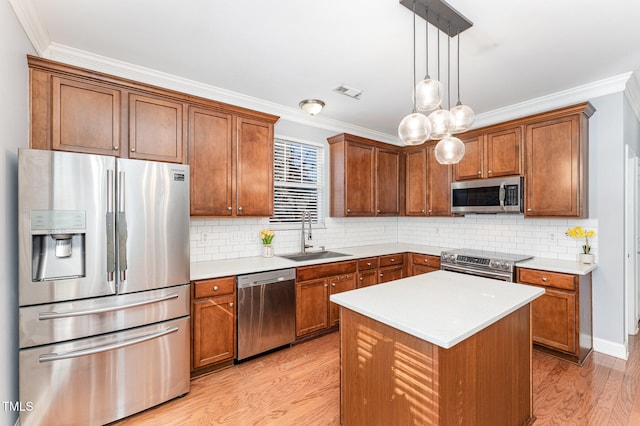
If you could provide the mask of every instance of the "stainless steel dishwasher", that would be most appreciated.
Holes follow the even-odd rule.
[[[272,349],[291,344],[295,339],[295,268],[271,271],[253,274],[241,275],[237,277],[238,298],[237,319],[237,343],[238,347],[237,356],[239,361]]]

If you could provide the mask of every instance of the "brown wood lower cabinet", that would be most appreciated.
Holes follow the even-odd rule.
[[[532,330],[533,342],[536,347],[582,365],[592,349],[591,274],[583,275],[577,275],[537,270],[518,268],[517,273],[517,282],[541,287],[545,289],[545,294],[532,302]]]
[[[440,257],[431,255],[420,254],[412,253],[411,256],[411,275],[413,276],[431,272],[436,271],[440,269]]]
[[[302,338],[326,331],[338,325],[339,321],[339,314],[338,307],[329,300],[330,295],[345,291],[356,289],[356,279],[357,261],[347,261],[301,267],[296,269],[296,338]]]
[[[192,356],[191,377],[232,364],[236,351],[236,293],[235,276],[226,277],[192,282]]]

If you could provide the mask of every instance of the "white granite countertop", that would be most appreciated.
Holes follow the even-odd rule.
[[[444,271],[436,271],[430,273],[332,295],[331,301],[397,329],[444,348],[449,348],[520,308],[543,294],[545,290],[538,287],[508,283],[496,280]]]
[[[517,263],[517,267],[542,270],[580,275],[585,275],[591,272],[597,268],[597,264],[587,264],[574,261],[540,258],[535,258]]]
[[[381,244],[374,245],[340,248],[328,250],[346,254],[346,256],[325,259],[311,260],[299,262],[276,256],[268,259],[260,256],[190,263],[190,274],[191,280],[198,280],[266,271],[342,261],[391,254],[409,252],[439,256],[442,251],[450,248],[413,244]],[[597,268],[596,264],[585,264],[570,261],[539,258],[534,258],[530,260],[518,263],[517,267],[522,267],[583,275],[587,274]]]
[[[421,245],[405,244],[382,244],[332,249],[328,250],[346,254],[346,256],[315,260],[303,261],[299,262],[276,256],[271,258],[257,257],[250,257],[202,262],[195,262],[190,264],[190,274],[191,280],[196,280],[251,273],[296,267],[364,258],[389,254],[409,252],[439,256],[442,251],[448,248]]]

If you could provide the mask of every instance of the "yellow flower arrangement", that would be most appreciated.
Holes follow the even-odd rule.
[[[584,238],[586,243],[582,246],[584,254],[589,254],[591,248],[589,242],[589,238],[595,236],[595,230],[586,230],[579,226],[573,228],[566,231],[566,235],[567,235],[573,238],[579,239]]]
[[[268,229],[264,229],[260,231],[259,236],[262,241],[265,245],[271,244],[275,234],[274,232]]]

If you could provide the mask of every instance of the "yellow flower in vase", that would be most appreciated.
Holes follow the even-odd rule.
[[[264,229],[260,231],[259,236],[265,246],[271,244],[275,234],[272,230],[266,229]]]
[[[580,239],[584,238],[586,243],[582,246],[584,254],[589,254],[591,249],[589,239],[595,236],[595,230],[586,230],[579,226],[570,229],[566,231],[566,235],[576,239]]]

